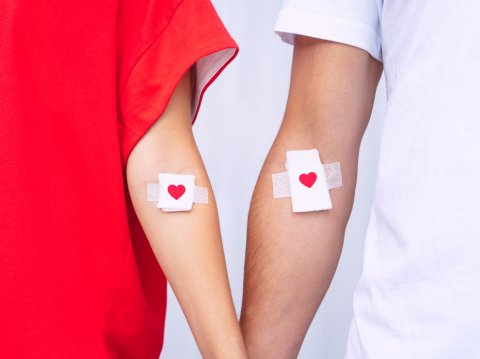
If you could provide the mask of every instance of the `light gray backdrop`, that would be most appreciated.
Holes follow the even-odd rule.
[[[240,47],[240,52],[236,60],[227,68],[206,93],[197,122],[194,127],[195,136],[210,177],[218,205],[227,265],[235,304],[238,314],[241,306],[244,256],[246,237],[247,214],[250,200],[259,171],[281,123],[288,93],[292,52],[292,46],[283,43],[273,31],[274,24],[281,5],[281,0],[212,0],[213,4],[229,31]],[[377,93],[376,101],[371,120],[363,141],[360,153],[358,182],[354,208],[347,228],[344,249],[336,275],[325,299],[308,333],[299,356],[302,359],[343,359],[346,349],[346,344],[352,313],[352,295],[362,270],[364,240],[374,194],[385,101],[385,85],[382,78]],[[201,357],[187,323],[173,292],[169,289],[168,306],[164,349],[160,359],[196,359]]]

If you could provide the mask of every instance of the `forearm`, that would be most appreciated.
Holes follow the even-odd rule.
[[[249,216],[244,291],[241,325],[249,357],[253,359],[295,358],[299,350],[309,326],[329,286],[335,272],[342,248],[344,232],[353,201],[353,187],[351,183],[355,181],[355,168],[347,169],[346,160],[334,155],[327,156],[320,140],[293,141],[279,138],[270,152],[258,180],[252,201]],[[305,150],[317,148],[324,163],[341,162],[344,179],[343,188],[330,190],[333,208],[327,211],[302,213],[292,213],[291,198],[273,199],[272,174],[285,171],[285,152],[291,150]],[[348,173],[350,178],[346,180]]]
[[[230,292],[221,238],[216,204],[208,177],[194,140],[189,121],[184,121],[185,117],[189,118],[189,105],[184,113],[169,111],[169,107],[182,100],[174,93],[171,102],[162,116],[139,143],[130,156],[127,168],[127,176],[130,193],[135,210],[155,254],[178,299],[204,358],[245,358],[245,352]],[[194,204],[191,211],[177,212],[164,212],[156,207],[156,202],[147,202],[147,183],[158,182],[158,173],[187,174],[196,176],[196,185],[208,188],[209,204]]]
[[[253,196],[249,216],[244,291],[241,325],[249,357],[253,359],[284,358],[295,358],[310,324],[332,280],[341,253],[345,228],[352,208],[355,188],[359,145],[370,115],[375,90],[381,71],[381,66],[360,50],[348,46],[325,42],[310,43],[308,39],[302,45],[302,52],[294,55],[291,89],[284,120],[282,126],[262,169]],[[273,199],[272,174],[285,171],[286,150],[308,150],[316,148],[323,163],[341,162],[343,186],[330,191],[333,206],[332,210],[304,213],[292,213],[291,198]]]

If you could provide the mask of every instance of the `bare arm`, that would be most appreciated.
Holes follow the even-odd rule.
[[[249,215],[243,304],[240,322],[249,358],[254,359],[271,359],[296,358],[309,326],[324,297],[334,275],[342,249],[345,229],[353,204],[356,181],[359,146],[370,117],[376,89],[382,70],[382,65],[363,50],[346,45],[296,35],[289,97],[283,123],[261,171],[253,196]],[[323,163],[340,162],[343,176],[343,187],[330,190],[333,206],[332,210],[304,213],[292,213],[291,198],[273,199],[272,174],[285,171],[286,150],[307,150],[317,148]]]
[[[216,205],[211,186],[192,133],[190,118],[190,79],[188,71],[177,87],[166,110],[136,146],[130,155],[127,166],[127,180],[134,208],[156,256],[177,297],[204,358],[246,358],[245,351],[232,300],[227,275]],[[194,204],[190,212],[173,212],[167,213],[157,208],[155,202],[147,202],[147,183],[158,182],[158,173],[189,174],[196,176],[196,185],[208,188],[209,204]]]

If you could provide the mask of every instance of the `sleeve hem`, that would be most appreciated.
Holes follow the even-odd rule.
[[[307,36],[345,44],[357,47],[366,51],[377,60],[382,61],[381,46],[381,40],[375,30],[365,25],[342,19],[314,14],[291,8],[283,8],[278,17],[275,27],[275,32],[281,37],[282,41],[293,45],[295,34]]]
[[[192,126],[195,122],[203,99],[204,94],[208,88],[237,55],[238,51],[238,48],[227,48],[201,58],[196,61],[197,69],[197,77],[195,93],[192,100]]]

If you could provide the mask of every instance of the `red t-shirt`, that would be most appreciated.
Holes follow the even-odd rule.
[[[166,304],[166,281],[135,215],[126,191],[123,173],[130,151],[164,110],[175,87],[184,73],[193,65],[192,77],[195,90],[192,96],[192,121],[196,115],[203,92],[236,54],[237,46],[223,26],[209,0],[130,0],[110,1],[11,0],[0,2],[0,358],[158,358],[162,347]]]

